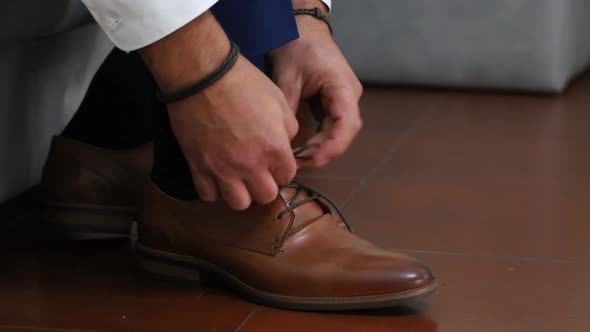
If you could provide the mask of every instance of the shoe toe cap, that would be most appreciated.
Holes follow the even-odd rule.
[[[354,283],[358,286],[357,291],[375,295],[400,293],[413,291],[430,286],[434,283],[435,279],[431,271],[426,265],[411,257],[406,255],[384,251],[376,253],[365,259],[363,277],[359,277]]]

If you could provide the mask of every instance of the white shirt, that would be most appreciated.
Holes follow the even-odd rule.
[[[130,51],[138,49],[150,44],[166,36],[180,28],[212,7],[219,0],[82,0],[98,23],[117,47],[125,51]],[[330,8],[332,0],[321,0]]]

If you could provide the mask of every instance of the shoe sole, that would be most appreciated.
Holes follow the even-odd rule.
[[[72,241],[97,240],[108,239],[124,239],[129,237],[130,227],[131,223],[135,220],[136,214],[134,209],[121,207],[97,205],[90,205],[59,203],[48,203],[41,208],[40,215],[45,224],[51,231],[56,233],[65,240]]]
[[[378,295],[346,297],[299,297],[278,295],[258,290],[244,283],[237,278],[215,265],[202,259],[157,250],[146,247],[136,242],[134,246],[139,267],[150,274],[168,279],[195,283],[199,284],[201,272],[207,272],[224,280],[226,284],[252,302],[277,308],[302,311],[339,311],[362,310],[385,308],[407,305],[422,301],[436,292],[437,288],[436,280],[425,286],[417,289],[402,292]]]

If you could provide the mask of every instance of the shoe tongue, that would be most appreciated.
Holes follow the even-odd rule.
[[[294,214],[294,221],[291,233],[292,234],[300,230],[314,221],[326,214],[326,212],[317,201],[310,201],[292,210]],[[298,190],[294,188],[284,188],[280,190],[280,195],[287,204],[291,206],[310,197],[305,191],[300,192],[296,199],[292,201],[292,199],[296,194]]]

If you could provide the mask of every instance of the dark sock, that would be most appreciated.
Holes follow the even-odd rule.
[[[126,149],[138,147],[154,140],[154,165],[151,177],[155,184],[164,192],[178,199],[191,200],[197,198],[189,168],[170,126],[166,106],[158,101],[155,96],[157,87],[149,71],[137,53],[128,54],[115,48],[105,60],[95,75],[79,108],[64,130],[62,135],[91,145],[109,149]]]
[[[152,169],[151,178],[154,184],[165,193],[179,200],[196,200],[198,196],[193,184],[191,172],[187,162],[178,143],[171,127],[167,110],[165,109],[157,111],[157,116],[158,128],[156,132],[156,136],[154,148],[154,164]]]
[[[81,104],[74,116],[63,131],[62,135],[91,145],[109,149],[128,149],[138,147],[153,140],[157,124],[155,119],[157,110],[165,110],[165,105],[159,103],[155,97],[156,85],[150,73],[137,53],[128,54],[115,48],[105,60],[95,75]]]

